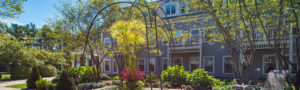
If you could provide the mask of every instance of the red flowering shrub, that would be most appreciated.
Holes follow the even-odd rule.
[[[134,68],[125,67],[121,72],[121,78],[122,80],[126,80],[128,82],[135,82],[139,80],[143,80],[144,79],[143,75],[145,74],[138,69]]]

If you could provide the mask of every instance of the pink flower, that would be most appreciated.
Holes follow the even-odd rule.
[[[139,70],[141,69],[139,69],[126,67],[125,66],[121,72],[121,76],[122,74],[121,79],[123,80],[135,82],[135,81],[142,80],[144,79],[143,75],[145,74]]]

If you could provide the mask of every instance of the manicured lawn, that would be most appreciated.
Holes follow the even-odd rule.
[[[16,88],[27,88],[27,84],[25,83],[23,84],[18,84],[7,86],[5,87]]]
[[[1,80],[2,79],[10,79],[10,74],[2,74]]]

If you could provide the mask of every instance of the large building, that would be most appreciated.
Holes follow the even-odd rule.
[[[209,72],[209,74],[215,77],[226,78],[233,78],[232,70],[232,58],[226,45],[223,49],[220,42],[211,42],[205,31],[196,29],[194,26],[201,27],[205,28],[207,24],[202,21],[207,17],[207,13],[196,11],[186,8],[187,7],[182,0],[160,0],[158,2],[163,9],[165,10],[166,14],[165,19],[169,19],[170,21],[178,31],[175,38],[181,38],[182,32],[188,32],[192,35],[187,41],[183,42],[180,40],[172,47],[167,46],[163,44],[160,44],[160,51],[164,53],[160,56],[160,62],[155,56],[151,56],[149,61],[146,56],[142,56],[147,54],[146,53],[138,58],[137,65],[143,72],[148,73],[160,73],[158,65],[160,63],[161,65],[161,70],[166,70],[167,66],[180,65],[184,66],[186,70],[191,72],[193,69],[203,68]],[[265,78],[269,70],[267,70],[266,65],[273,64],[275,69],[280,69],[279,63],[274,54],[272,50],[264,38],[257,40],[256,46],[256,52],[254,58],[254,68],[261,68],[260,78]],[[110,59],[108,55],[101,64],[102,72],[108,74],[118,74],[119,72],[116,61],[111,58]],[[290,34],[288,42],[286,55],[293,58],[289,58],[292,63],[297,64],[296,55],[295,57],[294,35]],[[104,37],[104,42],[108,44],[112,42],[109,37]],[[268,28],[271,33],[274,28]],[[258,37],[260,35],[254,35]],[[292,68],[297,68],[296,66]]]

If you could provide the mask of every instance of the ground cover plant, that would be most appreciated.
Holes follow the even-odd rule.
[[[27,84],[25,83],[23,84],[18,84],[6,86],[6,87],[13,88],[27,88]]]

